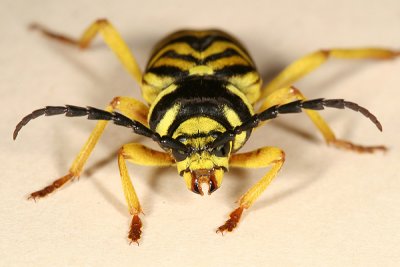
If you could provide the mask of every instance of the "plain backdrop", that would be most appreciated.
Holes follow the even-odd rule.
[[[286,65],[301,56],[321,48],[378,46],[400,49],[400,4],[399,0],[269,1],[220,1],[212,0],[190,1],[116,1],[98,0],[42,1],[0,0],[0,97],[1,101],[0,146],[0,266],[313,266],[397,266],[400,261],[400,169],[399,134],[400,60],[380,62],[365,60],[356,62],[333,60],[297,84],[308,98],[328,97],[352,100],[368,108],[378,116],[385,130],[381,133],[366,119],[352,111],[328,110],[322,113],[339,137],[363,144],[385,144],[390,148],[386,154],[362,155],[326,146],[319,133],[304,114],[283,116],[254,133],[243,151],[263,146],[277,146],[286,151],[286,163],[277,178],[250,210],[246,211],[239,226],[234,232],[221,236],[214,232],[236,206],[235,201],[268,170],[233,170],[226,175],[222,187],[212,195],[201,197],[188,191],[175,169],[151,168],[129,165],[129,170],[143,207],[143,236],[139,247],[129,243],[126,237],[130,221],[121,187],[115,153],[125,143],[134,141],[156,146],[122,128],[109,126],[101,139],[80,179],[45,199],[35,202],[25,200],[29,193],[43,187],[66,172],[95,124],[84,119],[50,118],[37,119],[22,130],[18,139],[12,142],[12,131],[19,120],[34,109],[49,105],[71,104],[103,108],[115,95],[131,96],[141,99],[139,88],[99,37],[87,52],[52,42],[27,28],[31,22],[39,22],[52,29],[77,37],[96,18],[108,18],[120,32],[143,68],[154,44],[167,33],[182,28],[221,28],[237,36],[248,48],[265,80],[269,79]]]

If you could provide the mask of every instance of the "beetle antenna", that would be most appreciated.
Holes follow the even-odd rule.
[[[190,152],[190,148],[178,141],[168,136],[161,137],[160,135],[139,122],[131,119],[117,112],[110,112],[92,107],[81,107],[70,105],[63,106],[47,106],[44,108],[36,110],[26,116],[17,124],[13,134],[13,139],[15,140],[20,130],[31,120],[43,115],[48,116],[59,115],[64,114],[68,117],[74,117],[87,116],[87,119],[92,120],[102,120],[113,121],[114,124],[132,129],[136,134],[151,138],[153,140],[159,144],[163,148],[177,150],[185,154]]]
[[[341,109],[347,108],[359,112],[372,121],[379,130],[382,131],[382,125],[374,115],[365,108],[355,103],[341,99],[328,99],[318,98],[320,99],[308,100],[300,100],[281,105],[275,105],[259,113],[254,115],[248,120],[237,126],[231,130],[226,131],[214,140],[210,147],[214,148],[234,140],[235,136],[241,133],[252,129],[258,126],[261,122],[274,119],[280,114],[295,113],[299,113],[303,111],[303,109],[318,110],[323,110],[325,107]]]

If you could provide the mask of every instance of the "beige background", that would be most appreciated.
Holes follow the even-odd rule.
[[[119,30],[143,67],[154,43],[169,32],[184,27],[218,27],[233,33],[243,41],[253,56],[262,74],[267,78],[296,58],[320,48],[365,46],[370,45],[400,48],[400,4],[399,0],[361,1],[231,1],[124,1],[28,1],[0,0],[0,81],[1,105],[0,266],[316,266],[397,266],[400,261],[400,195],[399,138],[400,60],[377,63],[370,61],[355,62],[333,61],[297,84],[308,97],[342,97],[365,105],[380,118],[385,131],[381,134],[363,117],[350,111],[330,110],[322,113],[340,137],[366,144],[385,144],[391,148],[387,154],[360,155],[327,147],[316,130],[304,115],[284,116],[255,133],[244,150],[274,144],[287,152],[287,161],[278,178],[246,214],[237,230],[222,237],[214,232],[235,206],[234,201],[267,170],[236,170],[227,175],[222,187],[211,196],[200,197],[187,191],[183,182],[174,169],[155,169],[129,165],[130,171],[145,212],[141,246],[129,245],[126,236],[130,218],[127,214],[114,152],[123,144],[133,140],[144,141],[121,128],[109,127],[88,163],[89,172],[84,173],[79,181],[67,186],[52,196],[35,203],[25,199],[28,193],[44,186],[54,179],[64,174],[95,124],[83,119],[49,118],[36,120],[23,129],[17,141],[11,139],[12,130],[21,117],[35,109],[46,105],[69,104],[103,107],[116,95],[130,95],[141,99],[137,86],[102,42],[97,38],[92,49],[84,53],[72,48],[53,43],[26,29],[33,20],[76,37],[96,18],[108,17]]]

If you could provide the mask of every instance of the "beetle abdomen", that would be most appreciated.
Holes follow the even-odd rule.
[[[261,80],[253,61],[243,45],[233,37],[226,33],[218,30],[202,30],[198,31],[190,30],[184,30],[173,33],[165,38],[157,44],[147,66],[143,79],[143,96],[148,103],[153,104],[159,94],[170,85],[185,79],[190,76],[206,76],[210,79],[221,80],[230,83],[241,91],[245,96],[249,103],[254,103],[259,95]]]

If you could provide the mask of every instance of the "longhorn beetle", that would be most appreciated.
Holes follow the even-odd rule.
[[[36,23],[32,28],[38,30],[48,37],[86,49],[98,32],[105,42],[118,57],[124,67],[140,86],[146,104],[129,97],[115,97],[104,110],[91,107],[63,106],[49,106],[34,111],[19,122],[13,134],[14,140],[21,129],[31,120],[43,115],[48,116],[64,114],[68,117],[85,116],[90,120],[99,121],[66,175],[58,179],[43,189],[30,194],[31,199],[42,198],[80,175],[85,163],[101,135],[108,121],[131,129],[134,133],[150,138],[158,144],[164,152],[154,150],[137,143],[124,144],[118,153],[118,163],[123,189],[132,219],[128,239],[137,243],[140,238],[142,225],[140,216],[142,209],[127,170],[126,160],[140,165],[157,166],[176,166],[178,173],[183,179],[188,189],[203,196],[201,184],[207,184],[209,195],[221,186],[224,173],[231,167],[253,168],[270,167],[269,171],[239,199],[238,206],[223,225],[218,228],[217,232],[231,231],[237,226],[243,211],[251,206],[274,178],[284,163],[285,155],[281,149],[274,147],[263,147],[247,153],[238,153],[250,136],[254,128],[283,114],[305,112],[330,145],[363,153],[370,153],[380,150],[385,150],[385,146],[362,146],[336,138],[333,132],[317,111],[327,108],[350,109],[359,112],[372,121],[381,132],[382,127],[377,118],[366,109],[355,103],[341,99],[319,99],[307,100],[292,84],[321,65],[330,58],[355,59],[391,59],[399,56],[400,52],[378,48],[320,50],[300,58],[286,68],[271,81],[264,86],[249,53],[237,39],[220,30],[181,30],[168,35],[155,46],[144,73],[140,69],[133,55],[114,27],[105,18],[92,23],[78,40],[50,31]],[[259,108],[254,107],[256,103],[260,103]]]

